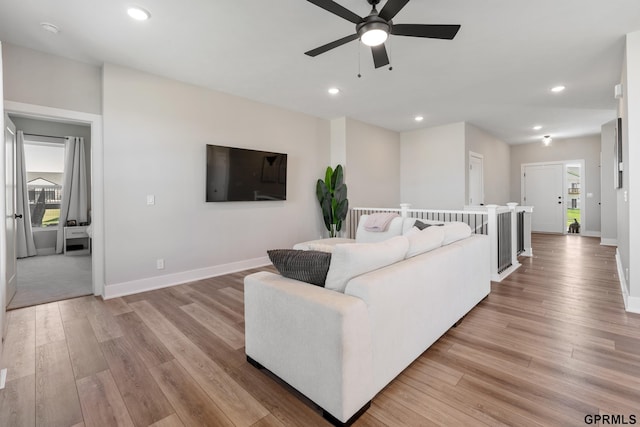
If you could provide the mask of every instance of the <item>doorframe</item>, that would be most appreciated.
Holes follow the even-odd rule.
[[[563,166],[563,196],[562,200],[563,208],[563,234],[568,234],[567,225],[567,207],[566,192],[568,189],[567,166],[569,164],[580,164],[581,172],[580,182],[581,186],[580,208],[581,214],[581,230],[580,235],[585,235],[586,213],[586,167],[584,158],[577,160],[563,160],[542,162],[522,163],[520,176],[521,182],[521,206],[527,206],[523,199],[525,194],[525,177],[524,175],[525,167],[530,166],[557,165],[559,164]]]
[[[91,129],[91,199],[92,213],[91,217],[92,229],[92,271],[93,293],[104,298],[105,276],[104,214],[104,167],[103,120],[102,115],[11,101],[4,101],[4,109],[6,114],[16,114],[35,119],[54,120],[89,125]],[[4,177],[0,177],[2,181],[0,185],[4,186]]]
[[[470,169],[471,163],[472,156],[480,160],[482,164],[482,169],[481,182],[482,194],[481,196],[482,202],[483,205],[485,201],[484,171],[484,157],[482,154],[470,151],[468,153],[468,164]],[[467,196],[467,203],[469,203],[471,187],[471,173],[469,168],[468,174],[468,180],[467,184],[469,189]],[[480,205],[479,203],[474,205]]]

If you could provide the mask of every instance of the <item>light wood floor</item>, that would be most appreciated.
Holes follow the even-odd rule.
[[[327,425],[312,406],[286,386],[246,363],[243,348],[243,278],[244,272],[104,302],[91,296],[11,311],[2,367],[9,367],[7,387],[0,392],[0,426],[150,426],[238,426]],[[599,246],[599,239],[571,236],[535,235],[533,245],[535,258],[522,258],[523,266],[502,283],[492,283],[492,293],[465,318],[461,325],[449,331],[374,399],[371,409],[355,424],[359,426],[463,426],[500,425],[581,426],[587,414],[635,415],[640,421],[640,316],[625,313],[616,273],[613,248]]]

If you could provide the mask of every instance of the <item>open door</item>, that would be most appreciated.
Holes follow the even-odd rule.
[[[0,226],[0,339],[0,357],[2,353],[4,341],[6,334],[6,308],[7,304],[6,295],[6,276],[1,273],[6,267],[6,232],[2,226]],[[0,145],[4,148],[5,144],[4,137],[4,107],[3,84],[2,46],[0,41],[0,125],[3,131],[0,134]],[[5,173],[4,168],[6,163],[4,158],[6,150],[2,149],[0,152],[0,187],[4,186]],[[5,206],[5,198],[0,198],[0,211],[5,212]]]
[[[4,116],[5,162],[5,183],[6,195],[5,199],[6,221],[5,225],[6,229],[6,294],[5,309],[15,295],[17,284],[16,236],[16,220],[23,220],[23,218],[18,218],[15,213],[16,201],[15,197],[16,193],[15,159],[16,149],[16,128],[6,113]]]

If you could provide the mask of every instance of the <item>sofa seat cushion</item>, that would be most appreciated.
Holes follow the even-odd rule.
[[[364,243],[342,244],[336,245],[332,254],[330,266],[327,275],[325,283],[325,288],[333,290],[343,292],[350,279],[363,274],[395,263],[404,259],[409,247],[409,242],[406,236],[397,236],[384,241],[375,243]]]
[[[331,259],[331,253],[310,250],[306,251],[302,250],[286,249],[275,249],[267,251],[269,257],[274,266],[282,276],[312,284],[318,286],[324,286]]]
[[[354,243],[355,239],[341,238],[333,237],[335,238],[328,238],[309,241],[298,243],[293,246],[293,249],[306,250],[311,250],[313,246],[315,250],[320,250],[316,248],[334,246],[338,244],[347,243]],[[324,250],[325,252],[329,252],[329,250]]]

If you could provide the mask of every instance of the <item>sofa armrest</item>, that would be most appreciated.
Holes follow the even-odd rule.
[[[341,421],[346,421],[372,398],[372,349],[370,324],[366,305],[358,298],[287,278],[268,272],[259,272],[247,276],[244,281],[245,315],[245,353]]]

